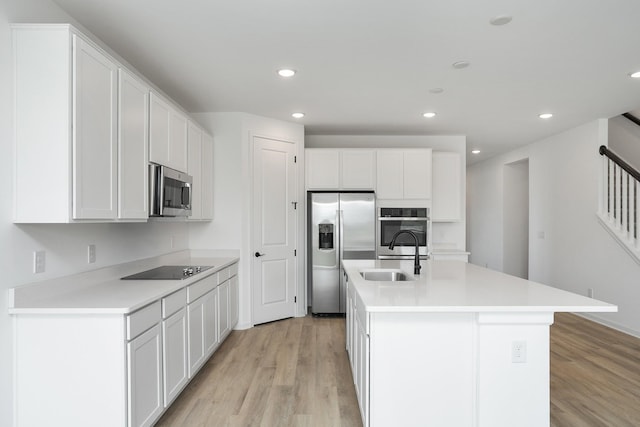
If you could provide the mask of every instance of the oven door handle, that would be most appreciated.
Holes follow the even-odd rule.
[[[427,217],[379,217],[378,220],[381,221],[427,221],[430,219]]]

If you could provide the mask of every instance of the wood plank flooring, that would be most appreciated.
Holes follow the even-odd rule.
[[[347,356],[344,347],[344,318],[315,318],[308,316],[263,325],[244,331],[234,331],[159,421],[156,426],[280,427],[285,426],[315,427],[362,426]],[[640,426],[640,340],[571,314],[557,313],[551,331],[551,427],[613,427]]]
[[[227,339],[159,421],[156,426],[186,426],[247,427],[251,426],[274,427],[339,427],[356,427],[362,425],[347,355],[345,349],[344,318],[315,318],[308,316],[261,325],[245,331],[233,331]]]

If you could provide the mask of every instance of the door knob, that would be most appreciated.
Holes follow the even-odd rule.
[[[260,252],[255,252],[255,257],[260,257],[265,255],[266,254],[258,253]]]

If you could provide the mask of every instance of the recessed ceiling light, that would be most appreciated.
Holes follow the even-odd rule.
[[[291,114],[292,117],[298,119],[302,118],[306,115],[304,113],[300,112],[295,112]]]
[[[471,64],[467,61],[459,61],[452,64],[453,68],[458,69],[462,69],[466,68]]]
[[[423,117],[428,118],[432,118],[436,116],[436,113],[434,112],[425,112],[423,115]]]
[[[296,71],[292,69],[280,69],[279,71],[278,69],[278,74],[282,77],[291,77],[295,75],[296,73]]]
[[[479,154],[481,151],[477,149],[475,149],[470,152],[473,154]]]
[[[539,115],[539,118],[544,119],[548,119],[554,116],[552,115],[554,114],[548,113],[543,113]]]
[[[489,21],[491,25],[498,26],[506,25],[512,21],[512,17],[508,15],[499,15],[494,17]]]
[[[436,87],[438,88],[433,88],[429,90],[429,92],[435,94],[439,94],[443,92],[445,90],[442,88]]]
[[[636,72],[631,73],[628,75],[632,78],[640,78],[640,71],[636,71]]]

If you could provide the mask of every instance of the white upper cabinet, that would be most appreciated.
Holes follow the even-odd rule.
[[[433,152],[433,180],[432,209],[431,216],[433,221],[440,222],[453,222],[462,220],[462,198],[463,190],[461,157],[459,152]]]
[[[146,220],[148,216],[148,126],[149,102],[149,87],[143,83],[127,71],[121,68],[119,72],[118,129],[118,219]]]
[[[198,220],[202,219],[202,137],[203,133],[199,127],[192,122],[189,122],[188,129],[188,168],[187,173],[192,176],[193,180],[192,185],[192,198],[191,215],[189,219],[194,220]]]
[[[15,156],[14,221],[26,223],[61,223],[79,220],[111,221],[117,218],[117,106],[118,64],[99,48],[79,35],[68,25],[17,25],[12,25],[14,45],[13,61],[15,84]]]
[[[377,153],[377,178],[376,194],[378,199],[417,200],[426,200],[431,199],[432,183],[432,149],[427,149],[379,149]]]
[[[150,127],[149,160],[151,162],[163,165],[182,172],[187,172],[187,129],[188,119],[177,108],[154,91],[151,91],[150,108]]]
[[[115,219],[117,211],[116,187],[117,183],[117,81],[118,66],[111,59],[76,35],[73,35],[73,91],[74,95],[73,110],[73,219]]]
[[[202,146],[202,220],[213,220],[213,215],[213,146],[214,142],[212,136],[206,133],[203,133]]]
[[[190,121],[188,127],[188,172],[193,178],[192,193],[193,191],[192,214],[187,218],[190,220],[213,220],[213,214],[213,138],[201,129],[194,123]]]
[[[376,154],[374,150],[356,149],[358,150],[345,150],[341,151],[341,189],[350,190],[374,190],[375,184]]]
[[[310,190],[375,190],[375,150],[357,149],[348,150],[338,149],[305,149],[306,188]]]
[[[305,149],[306,189],[340,189],[340,171],[339,150],[319,149]]]

